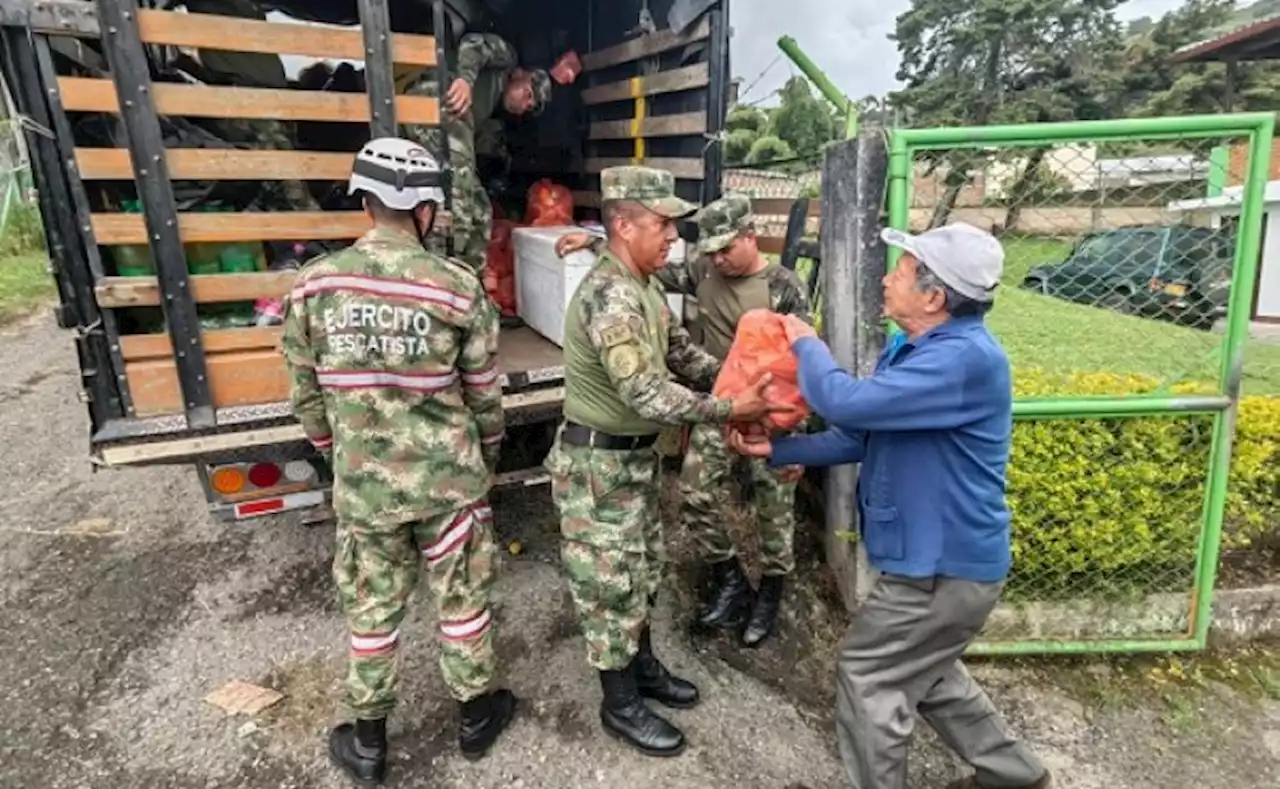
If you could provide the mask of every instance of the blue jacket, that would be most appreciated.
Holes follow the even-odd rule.
[[[917,578],[943,576],[979,582],[1003,581],[1010,567],[1010,516],[1005,496],[1006,472],[1012,432],[1012,394],[1010,366],[1004,351],[978,317],[954,318],[911,342],[898,334],[881,355],[873,376],[858,380],[838,366],[823,341],[810,338],[795,342],[801,392],[813,409],[829,426],[823,433],[776,439],[771,464],[821,466],[861,462],[857,497],[861,532],[871,564],[883,572]]]

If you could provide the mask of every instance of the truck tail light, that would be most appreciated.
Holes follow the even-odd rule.
[[[257,488],[269,488],[278,484],[282,476],[282,472],[279,466],[273,463],[264,462],[255,464],[248,470],[248,480]]]
[[[245,474],[238,465],[215,467],[210,478],[210,486],[219,494],[228,495],[240,492],[245,486],[247,479]]]

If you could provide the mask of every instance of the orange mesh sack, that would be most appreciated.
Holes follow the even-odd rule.
[[[544,177],[533,184],[527,192],[526,223],[532,226],[565,226],[573,224],[573,213],[574,209],[572,193],[567,187],[556,183]]]
[[[792,406],[793,410],[773,413],[767,417],[772,427],[779,430],[793,430],[809,416],[809,409],[799,389],[797,362],[790,349],[783,323],[783,316],[764,309],[747,311],[738,322],[733,342],[713,388],[713,395],[729,399],[745,391],[767,372],[773,375],[769,392],[772,400]]]

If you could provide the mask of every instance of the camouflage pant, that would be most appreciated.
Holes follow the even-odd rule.
[[[492,232],[492,215],[490,201],[479,176],[475,150],[475,131],[468,116],[459,118],[441,109],[441,126],[407,125],[403,127],[405,137],[416,141],[439,157],[446,135],[448,140],[449,163],[452,174],[451,234],[453,242],[453,257],[465,263],[479,275],[484,270],[486,246]],[[427,76],[410,85],[405,94],[436,97],[438,92],[435,74],[429,71]],[[446,251],[442,235],[433,234],[427,245],[431,251],[442,254]]]
[[[658,502],[658,457],[653,450],[621,451],[563,445],[558,438],[545,464],[552,477],[552,495],[560,517],[562,537],[561,554],[586,644],[588,663],[600,671],[625,669],[637,651],[639,637],[649,618],[651,601],[657,594],[666,560]]]
[[[779,472],[769,469],[765,461],[736,459],[725,446],[723,427],[701,424],[693,427],[680,479],[683,517],[704,558],[713,563],[734,558],[736,550],[725,526],[735,461],[748,463],[762,546],[762,571],[764,575],[787,575],[794,569],[793,540],[795,528],[794,504],[796,485],[779,480]]]
[[[460,511],[392,528],[368,528],[340,522],[333,573],[351,636],[345,699],[350,715],[371,720],[387,716],[396,704],[399,630],[418,577],[420,559],[427,560],[430,588],[436,603],[441,650],[440,667],[451,694],[461,702],[486,693],[496,672],[489,596],[495,577],[498,558],[492,531],[492,512],[486,503],[479,502]]]

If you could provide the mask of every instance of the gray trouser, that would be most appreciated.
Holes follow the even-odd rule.
[[[1003,584],[983,584],[944,578],[918,579],[881,575],[841,643],[838,662],[837,735],[844,766],[853,789],[905,789],[907,756],[916,711],[936,731],[942,740],[975,768],[981,785],[996,788],[1029,786],[1043,777],[1046,768],[1028,747],[1011,737],[1001,716],[958,659],[976,636],[999,598]]]

